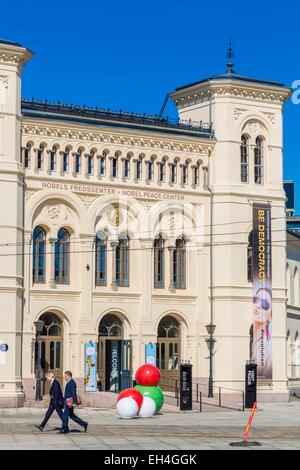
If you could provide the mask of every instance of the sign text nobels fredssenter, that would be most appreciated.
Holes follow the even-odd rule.
[[[162,200],[184,200],[184,195],[180,195],[172,193],[157,192],[151,191],[143,191],[132,189],[113,188],[98,186],[78,184],[58,183],[42,182],[42,189],[53,189],[69,191],[88,194],[95,195],[116,195],[125,197],[127,196],[131,197],[151,199]]]

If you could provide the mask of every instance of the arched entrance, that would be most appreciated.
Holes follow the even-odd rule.
[[[63,385],[63,366],[62,362],[63,346],[63,329],[62,322],[58,316],[49,312],[40,316],[39,320],[44,321],[44,326],[40,337],[41,345],[41,369],[42,391],[43,395],[49,393],[50,387],[50,383],[45,378],[45,374],[48,372],[52,372],[57,380]],[[37,341],[35,344],[35,365],[37,369]]]
[[[179,381],[179,368],[181,351],[180,350],[180,323],[172,316],[165,316],[160,322],[158,326],[157,351],[157,366],[161,372],[161,386],[165,389],[173,389],[176,380]]]
[[[126,385],[126,374],[130,375],[132,368],[131,360],[132,356],[131,351],[131,340],[124,340],[124,329],[122,320],[114,314],[106,314],[101,320],[99,326],[98,357],[98,380],[100,390],[118,392],[123,388],[127,388],[131,384]]]

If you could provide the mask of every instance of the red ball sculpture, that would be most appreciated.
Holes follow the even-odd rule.
[[[158,368],[150,364],[146,364],[140,367],[139,367],[135,375],[136,382],[140,385],[145,386],[149,386],[153,387],[158,385],[160,380],[160,372]]]
[[[127,388],[129,389],[124,389],[119,395],[117,399],[117,402],[124,398],[130,398],[134,399],[137,404],[138,408],[138,411],[140,411],[142,404],[143,400],[143,396],[139,391],[134,388]]]

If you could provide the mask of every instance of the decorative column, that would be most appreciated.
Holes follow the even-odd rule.
[[[112,252],[112,281],[111,286],[112,290],[116,291],[118,287],[117,283],[116,274],[116,248],[118,245],[118,240],[110,240],[110,244]]]
[[[171,245],[168,247],[169,257],[169,289],[170,291],[174,291],[175,290],[174,283],[173,264],[173,259],[174,255],[175,245]]]
[[[50,288],[56,288],[55,273],[55,244],[57,240],[56,238],[50,238],[49,240],[50,246],[50,250],[51,268],[51,273],[50,282],[49,284]]]

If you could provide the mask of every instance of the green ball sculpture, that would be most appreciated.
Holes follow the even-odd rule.
[[[135,387],[143,396],[151,398],[155,403],[156,407],[156,414],[159,413],[159,412],[163,405],[164,401],[164,397],[160,387],[156,386],[151,387],[149,386],[136,385]]]

